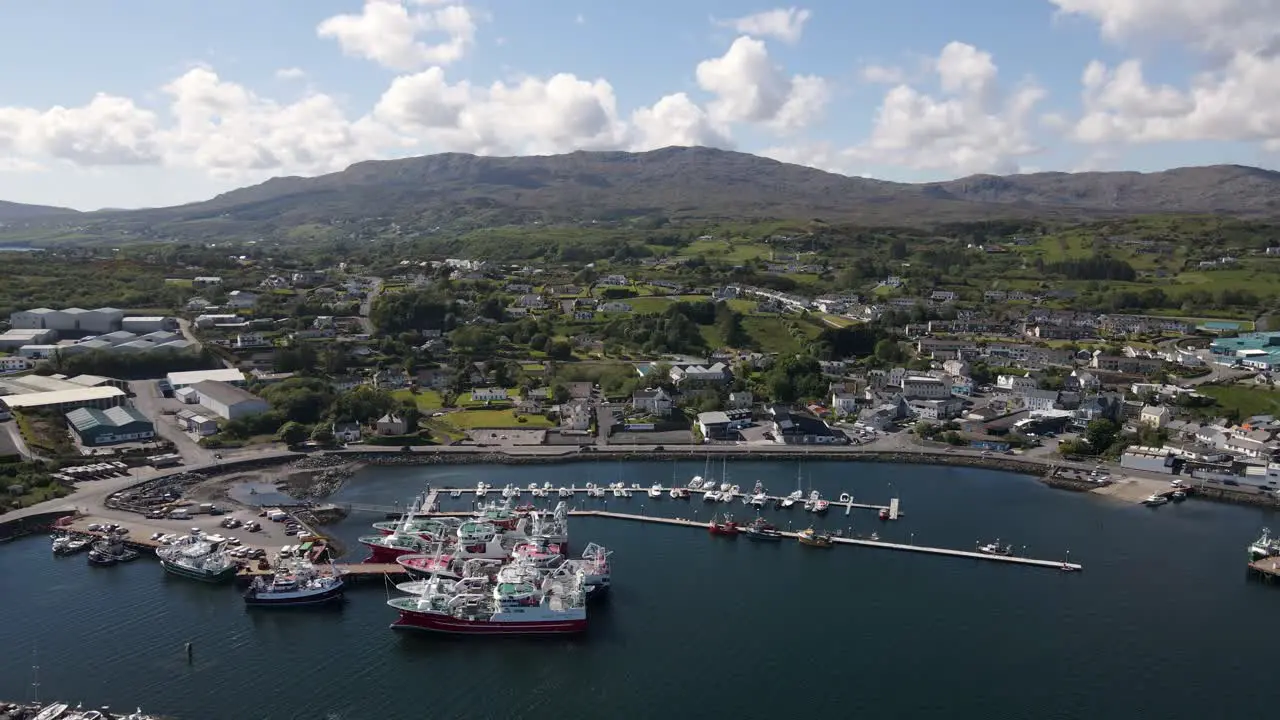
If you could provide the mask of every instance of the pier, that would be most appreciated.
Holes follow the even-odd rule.
[[[485,492],[485,498],[492,496],[498,500],[545,499],[558,501],[560,489],[573,493],[574,498],[591,490],[585,487],[569,486],[563,488],[538,488],[536,496],[530,488],[513,488],[517,493],[509,498],[502,497],[502,489],[490,488]],[[887,505],[857,502],[851,499],[847,502],[824,498],[832,510],[844,510],[847,514],[853,510],[867,510],[887,513],[889,520],[896,520],[904,516],[898,498],[892,498]],[[633,493],[631,498],[614,497],[612,488],[600,486],[606,494],[598,499],[676,500],[669,496],[672,487],[660,487],[660,498],[649,498],[649,487],[631,487],[623,488]],[[429,489],[424,508],[439,508],[439,499],[445,495],[474,496],[479,494],[476,488],[459,488],[444,487]],[[366,512],[384,514],[391,518],[397,518],[407,509],[397,506],[362,504],[339,504],[349,512]],[[690,493],[689,502],[703,502],[707,491],[678,487]],[[742,503],[751,500],[751,494],[739,491],[733,495],[731,501],[723,504],[730,506],[734,500]],[[771,506],[783,500],[787,496],[765,495],[764,502]],[[802,505],[805,499],[796,500],[796,506]]]

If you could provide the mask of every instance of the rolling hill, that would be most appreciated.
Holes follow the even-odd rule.
[[[1194,167],[1147,174],[1132,172],[1048,173],[1005,176],[978,175],[945,182],[910,184],[844,176],[747,154],[699,147],[672,147],[643,153],[581,152],[553,156],[485,157],[453,153],[358,163],[340,172],[310,178],[281,177],[187,205],[143,210],[77,213],[73,222],[90,233],[126,230],[152,237],[251,233],[261,235],[308,224],[328,225],[388,220],[413,230],[465,230],[496,225],[646,218],[736,220],[768,218],[904,225],[996,218],[1029,217],[1076,219],[1155,213],[1214,213],[1252,217],[1280,217],[1280,173],[1243,166]],[[25,213],[27,224],[67,222],[66,210],[0,203],[0,220]]]
[[[68,208],[16,203],[0,200],[0,224],[11,222],[22,222],[52,217],[63,217],[78,214],[78,211]]]

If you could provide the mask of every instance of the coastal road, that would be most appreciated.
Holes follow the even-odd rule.
[[[46,459],[34,453],[25,442],[21,435],[18,425],[16,421],[8,421],[0,424],[0,428],[8,435],[13,446],[22,458],[29,461],[37,460],[42,461]]]

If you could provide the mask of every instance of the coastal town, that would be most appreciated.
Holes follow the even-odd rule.
[[[769,456],[782,452],[896,458],[1033,468],[1048,476],[1075,477],[1104,493],[1134,481],[1121,495],[1139,501],[1172,482],[1226,499],[1273,505],[1280,480],[1280,419],[1239,402],[1272,394],[1272,369],[1280,363],[1280,333],[1256,331],[1253,322],[1094,312],[1063,307],[1064,291],[942,290],[896,275],[867,283],[868,291],[814,294],[743,283],[689,283],[689,260],[527,266],[461,258],[384,260],[375,268],[344,261],[323,267],[205,251],[206,264],[232,267],[218,276],[195,264],[185,276],[164,276],[166,308],[25,308],[12,311],[0,339],[0,453],[16,459],[4,503],[10,511],[53,500],[116,464],[137,480],[176,468],[284,452],[346,448],[458,457],[468,453],[561,457],[596,452],[709,452]],[[820,272],[796,254],[790,262],[762,262],[762,274]],[[104,260],[49,255],[48,261],[91,265]]]

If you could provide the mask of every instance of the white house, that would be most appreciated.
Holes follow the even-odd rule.
[[[23,371],[33,367],[33,363],[26,358],[15,356],[5,356],[0,358],[0,373],[9,373]]]
[[[561,424],[561,429],[572,431],[587,431],[590,427],[592,416],[592,408],[589,402],[585,400],[575,400],[560,406]]]
[[[508,390],[504,388],[494,387],[488,387],[486,388],[477,388],[472,390],[471,395],[472,400],[478,402],[504,401],[508,399]]]
[[[1148,405],[1143,407],[1140,414],[1140,423],[1159,429],[1166,426],[1171,418],[1171,412],[1167,407],[1161,406],[1152,406]]]
[[[407,434],[407,424],[403,418],[398,415],[393,413],[388,413],[375,422],[376,433],[383,436],[402,435]]]
[[[671,380],[678,385],[687,384],[713,384],[725,382],[729,379],[729,368],[723,363],[717,362],[709,366],[691,365],[682,367],[678,366],[672,367],[670,373]]]
[[[1027,409],[1033,412],[1045,412],[1053,410],[1057,405],[1059,399],[1059,395],[1058,391],[1052,390],[1042,390],[1033,388],[1022,392],[1023,399]]]
[[[1008,375],[998,375],[997,382],[997,387],[1003,390],[1014,392],[1022,392],[1038,388],[1037,380],[1028,376]]]
[[[341,422],[333,424],[332,431],[335,438],[338,442],[347,443],[358,442],[361,438],[361,433],[359,424],[354,422]]]
[[[854,393],[842,392],[833,392],[831,400],[831,409],[838,415],[851,415],[858,412],[858,395]]]
[[[633,394],[632,405],[638,411],[664,417],[670,414],[673,407],[673,398],[662,388],[652,388],[637,391]]]

